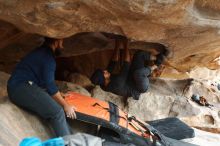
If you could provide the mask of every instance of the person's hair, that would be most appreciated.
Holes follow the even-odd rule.
[[[44,41],[43,45],[49,46],[50,45],[54,44],[55,42],[61,40],[57,38],[44,37]]]
[[[91,78],[90,79],[93,84],[103,86],[105,81],[105,76],[104,78],[103,70],[99,69],[97,69],[93,74]]]

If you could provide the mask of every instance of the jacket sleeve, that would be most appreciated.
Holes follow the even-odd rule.
[[[47,90],[47,91],[49,95],[53,95],[58,92],[58,89],[55,83],[55,76],[56,64],[54,60],[48,60],[48,62],[45,62],[45,64],[43,68],[43,75],[44,85]]]
[[[108,66],[107,68],[108,72],[112,73],[114,70],[117,63],[116,61],[111,61]]]

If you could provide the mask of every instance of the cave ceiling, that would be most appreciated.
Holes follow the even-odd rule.
[[[15,63],[25,54],[32,49],[37,46],[42,42],[42,36],[61,38],[65,38],[66,56],[71,56],[90,53],[97,51],[112,49],[114,46],[113,40],[110,40],[103,36],[100,32],[112,33],[128,37],[131,41],[131,49],[149,49],[149,42],[161,44],[167,47],[171,52],[168,58],[169,65],[181,71],[187,71],[196,66],[204,66],[214,70],[219,67],[217,58],[220,56],[220,36],[219,32],[220,24],[220,0],[104,0],[50,0],[37,0],[33,1],[23,0],[0,0],[0,51],[1,55],[0,60],[0,64]]]

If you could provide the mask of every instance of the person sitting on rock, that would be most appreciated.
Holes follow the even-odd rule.
[[[44,38],[46,39],[43,45],[37,48],[30,53],[22,59],[20,63],[18,63],[9,80],[8,79],[7,89],[9,97],[12,102],[18,106],[33,112],[45,119],[49,120],[54,130],[57,137],[71,134],[66,118],[65,114],[66,112],[67,117],[74,118],[76,117],[75,112],[75,107],[67,104],[63,98],[56,85],[55,84],[55,71],[56,67],[55,56],[59,55],[63,47],[63,39]]]
[[[163,54],[159,54],[156,56],[153,55],[149,52],[140,50],[135,53],[133,57],[133,60],[131,62],[131,58],[128,46],[128,41],[129,40],[125,39],[122,41],[124,49],[124,55],[123,62],[121,68],[120,73],[116,74],[112,74],[113,71],[116,65],[119,60],[119,46],[121,42],[119,39],[115,39],[115,46],[112,59],[110,63],[107,68],[108,69],[103,70],[101,69],[97,69],[93,74],[91,78],[92,83],[96,85],[100,85],[105,91],[109,91],[118,95],[126,97],[132,97],[136,100],[138,100],[141,93],[142,93],[146,92],[149,88],[149,80],[148,78],[152,71],[162,64],[164,58]],[[154,61],[154,65],[150,67],[145,65],[146,60],[147,61]]]

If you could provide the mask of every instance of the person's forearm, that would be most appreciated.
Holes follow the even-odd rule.
[[[154,65],[150,67],[151,73],[156,69],[159,68],[155,65]]]
[[[125,49],[125,56],[124,61],[128,62],[132,62],[131,61],[130,53],[128,49]]]
[[[72,105],[67,104],[67,103],[64,99],[59,91],[52,96],[56,102],[58,102],[63,108],[66,114],[66,116],[72,119],[75,119],[76,117],[75,109],[77,109]]]
[[[115,46],[112,58],[112,61],[116,61],[115,62],[119,61],[119,41],[117,40],[115,40]]]
[[[131,57],[130,52],[128,48],[125,48],[125,56],[124,61],[129,62],[131,62]]]
[[[68,104],[66,102],[59,91],[52,96],[55,101],[56,99],[56,103],[57,102],[63,107]]]
[[[131,62],[131,58],[130,53],[128,46],[128,40],[126,40],[125,42],[124,40],[123,46],[124,44],[123,48],[124,46],[124,61],[129,62]]]
[[[155,56],[151,54],[150,55],[150,59],[151,61],[155,61],[156,60],[156,56]]]

